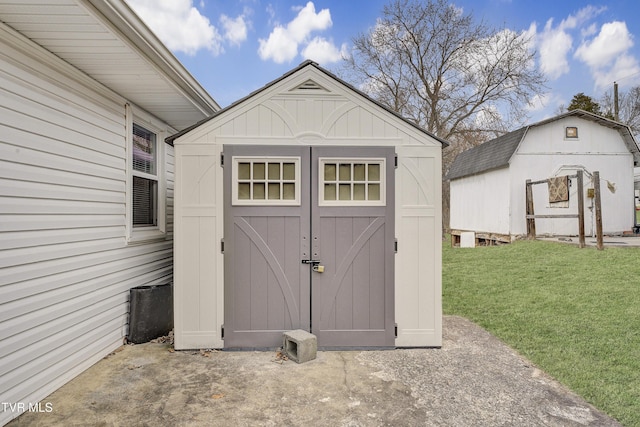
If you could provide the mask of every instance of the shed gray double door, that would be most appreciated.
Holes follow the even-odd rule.
[[[303,329],[316,334],[319,348],[393,347],[395,338],[394,307],[394,149],[389,147],[337,147],[224,145],[225,226],[224,348],[273,348],[281,345],[283,331]]]

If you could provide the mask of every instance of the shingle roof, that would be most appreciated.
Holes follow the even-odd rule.
[[[510,160],[529,128],[537,126],[541,126],[566,117],[573,116],[596,122],[602,125],[618,130],[625,144],[634,157],[636,164],[640,163],[640,150],[628,126],[618,122],[581,110],[572,110],[560,115],[547,119],[506,134],[463,152],[458,155],[451,166],[446,178],[450,180],[508,166]]]
[[[525,127],[496,138],[459,154],[454,161],[445,179],[454,179],[482,172],[507,166],[512,155],[516,150],[528,127]]]

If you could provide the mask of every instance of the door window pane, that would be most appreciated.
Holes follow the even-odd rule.
[[[283,166],[283,179],[286,180],[295,180],[295,164],[293,163],[284,163]]]
[[[351,164],[340,164],[339,169],[339,180],[342,181],[347,181],[351,180]]]
[[[245,183],[238,183],[238,198],[244,200],[248,200],[251,198],[250,185],[251,184]]]
[[[336,179],[336,164],[325,164],[324,167],[324,180],[327,181],[335,181]]]
[[[280,163],[269,163],[268,168],[268,176],[269,180],[279,180],[280,178]]]
[[[283,186],[283,199],[286,200],[295,200],[295,184],[293,183],[284,183]]]
[[[238,178],[244,180],[249,179],[251,178],[250,163],[240,163],[238,166]]]
[[[370,164],[368,168],[368,180],[371,181],[380,181],[380,165],[378,164]]]
[[[268,186],[268,198],[271,200],[279,200],[280,198],[280,184],[278,183],[269,183]]]
[[[253,164],[253,178],[254,180],[259,179],[265,179],[265,163],[264,163],[257,162]],[[241,177],[238,178],[242,179]]]
[[[324,200],[336,200],[336,184],[325,184],[324,187]]]
[[[368,199],[371,200],[380,200],[380,185],[378,184],[369,184],[368,187]]]
[[[264,200],[265,198],[265,184],[263,183],[254,183],[253,186],[253,199],[260,200]]]
[[[351,185],[349,184],[340,184],[339,187],[339,199],[342,200],[351,200]]]

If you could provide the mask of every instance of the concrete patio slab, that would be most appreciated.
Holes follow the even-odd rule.
[[[11,427],[26,426],[378,426],[620,426],[616,422],[562,386],[483,329],[463,318],[444,316],[444,346],[439,349],[408,349],[381,351],[318,352],[316,359],[300,364],[287,360],[279,352],[174,351],[166,344],[128,345],[104,359],[41,402],[43,407],[50,407],[52,412],[26,413],[10,423]]]

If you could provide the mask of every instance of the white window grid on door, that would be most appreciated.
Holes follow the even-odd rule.
[[[232,204],[240,206],[300,206],[300,157],[278,157],[266,156],[260,157],[234,156],[232,164]]]
[[[386,175],[386,158],[335,158],[321,157],[319,161],[319,172],[318,187],[319,198],[318,202],[320,206],[386,206]]]

